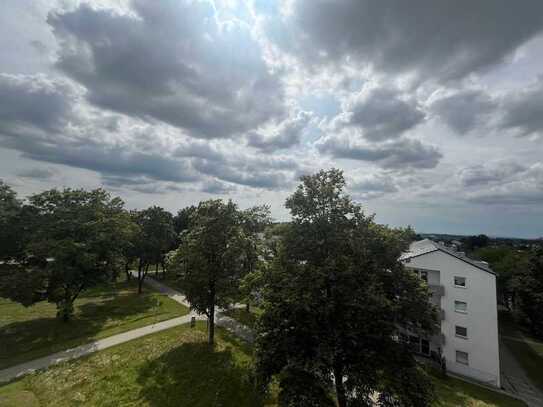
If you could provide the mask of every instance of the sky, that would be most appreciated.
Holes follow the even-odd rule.
[[[175,213],[180,208],[211,198],[234,199],[242,208],[268,203],[276,220],[290,219],[284,201],[294,190],[301,176],[333,167],[343,169],[349,194],[380,222],[394,226],[412,226],[419,232],[505,236],[533,238],[543,236],[543,1],[480,0],[476,1],[436,0],[214,0],[2,0],[0,7],[0,177],[23,197],[52,188],[104,188],[125,200],[128,209],[159,205]]]

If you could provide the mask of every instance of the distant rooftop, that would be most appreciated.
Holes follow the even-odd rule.
[[[465,262],[470,264],[475,267],[490,273],[495,274],[486,262],[473,260],[466,256],[465,253],[457,251],[444,245],[428,239],[425,239],[411,243],[408,251],[402,254],[399,261],[401,261],[420,256],[431,252],[440,251],[444,252]]]

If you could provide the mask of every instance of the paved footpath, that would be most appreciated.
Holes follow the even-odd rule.
[[[204,316],[191,313],[184,316],[157,323],[115,335],[67,350],[62,351],[40,358],[4,369],[0,371],[0,383],[7,382],[38,370],[45,369],[53,365],[66,361],[77,358],[151,334],[184,324],[189,323],[193,317],[199,320],[207,320]],[[216,324],[226,329],[245,340],[251,342],[253,341],[253,335],[251,330],[233,319],[222,315],[219,309],[216,315]],[[147,276],[145,283],[177,302],[189,307],[189,304],[181,293]]]
[[[44,369],[56,364],[69,360],[78,358],[120,344],[154,333],[191,322],[192,316],[201,321],[204,317],[191,313],[184,316],[164,321],[129,331],[102,339],[70,349],[62,351],[21,364],[0,370],[0,383],[6,382],[38,370]],[[189,307],[189,305],[184,296],[178,292],[148,277],[144,281],[156,290],[165,294],[175,301]]]
[[[224,315],[224,310],[218,309],[215,315],[216,324],[221,327],[231,332],[235,335],[252,344],[254,340],[254,335],[252,330],[234,319]],[[150,277],[146,277],[145,282],[156,290],[167,295],[174,300],[184,305],[189,306],[189,305],[184,296],[177,291]]]

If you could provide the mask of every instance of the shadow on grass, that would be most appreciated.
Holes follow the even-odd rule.
[[[450,377],[444,377],[437,372],[431,371],[435,388],[437,399],[433,404],[434,407],[467,407],[485,405],[504,407],[522,407],[526,405],[522,402],[504,395],[479,386]]]
[[[120,291],[131,287],[124,283],[108,287],[104,287],[101,293],[99,288],[95,288],[84,294],[76,303],[76,312],[72,320],[66,323],[54,317],[37,318],[8,324],[0,327],[0,369],[52,353],[90,342],[105,328],[112,330],[111,334],[116,334],[115,329],[127,322],[133,323],[139,319],[133,317],[140,314],[142,318],[150,318],[149,311],[158,306],[157,299],[150,295],[139,296],[131,291]]]
[[[526,340],[537,341],[537,339],[533,339],[528,336],[523,335],[510,314],[505,312],[499,312],[499,318],[501,341],[510,351],[529,377],[538,388],[543,392],[543,341],[537,342],[542,351],[538,353]]]
[[[256,407],[263,404],[253,386],[251,366],[236,361],[232,352],[229,348],[221,351],[213,350],[205,343],[186,343],[145,365],[139,372],[138,382],[142,387],[140,397],[148,401],[150,406],[175,406],[206,407],[210,406],[233,407]]]

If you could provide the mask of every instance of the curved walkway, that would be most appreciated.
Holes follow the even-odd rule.
[[[67,350],[62,351],[1,370],[0,371],[0,383],[4,383],[38,370],[42,370],[59,363],[84,356],[135,339],[181,325],[191,322],[192,316],[201,321],[206,318],[193,313],[184,316],[157,323],[115,335]],[[184,296],[180,293],[148,277],[147,277],[144,282],[175,301],[188,307],[189,305]]]
[[[0,383],[5,383],[35,371],[45,369],[53,365],[66,361],[77,358],[148,335],[181,325],[189,323],[193,317],[198,320],[206,320],[206,317],[191,312],[190,314],[180,317],[157,323],[115,335],[67,350],[62,351],[24,363],[0,370]],[[216,314],[216,324],[224,328],[243,339],[249,342],[253,343],[253,334],[251,330],[237,321],[229,317],[223,316],[220,309]],[[146,276],[145,283],[177,302],[190,308],[190,306],[185,297],[177,291],[149,277]]]

